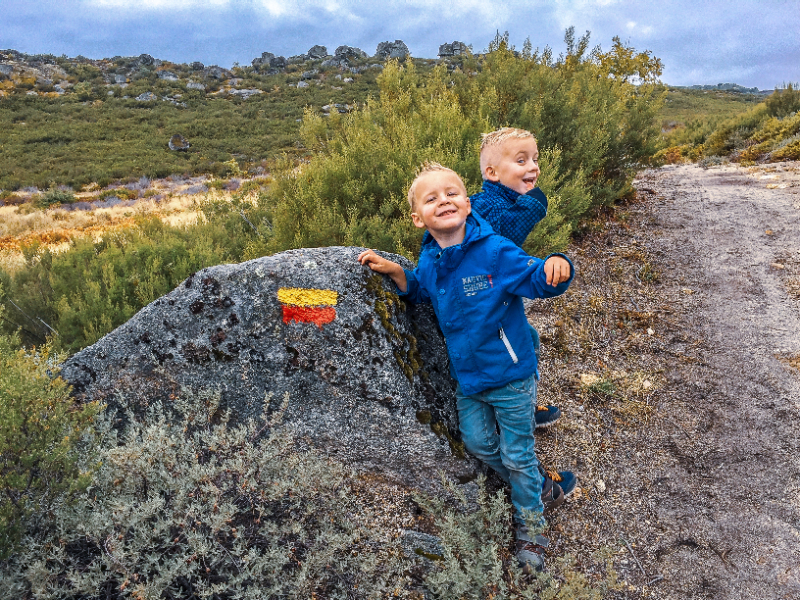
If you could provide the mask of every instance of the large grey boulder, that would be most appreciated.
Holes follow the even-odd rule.
[[[468,46],[462,42],[456,41],[452,43],[446,43],[439,46],[438,56],[441,58],[448,58],[466,55],[469,50]]]
[[[328,56],[327,47],[320,45],[313,45],[308,51],[306,55],[309,60],[317,60],[326,58]]]
[[[376,56],[382,59],[386,59],[390,58],[397,59],[403,59],[409,55],[409,50],[405,43],[401,40],[396,40],[393,42],[386,41],[378,44],[375,55]]]
[[[359,48],[343,45],[336,48],[334,54],[337,59],[358,60],[367,58],[367,53],[360,49]]]
[[[446,349],[430,306],[407,305],[398,298],[390,281],[357,263],[358,248],[335,247],[293,250],[239,264],[210,267],[190,276],[172,292],[148,305],[124,325],[69,359],[61,371],[81,400],[100,400],[112,408],[142,413],[156,401],[166,401],[183,390],[217,390],[221,396],[220,415],[227,410],[233,422],[244,422],[275,411],[288,394],[284,423],[300,441],[345,464],[416,488],[437,490],[440,470],[465,482],[476,472],[477,462],[465,456],[458,432],[453,380],[449,376]],[[411,264],[400,256],[386,255],[410,268]]]
[[[252,60],[252,64],[257,70],[268,69],[284,69],[287,65],[287,61],[285,57],[281,56],[276,56],[272,53],[268,52],[263,52],[261,56]]]
[[[179,80],[179,77],[174,73],[170,71],[166,70],[161,70],[163,71],[158,71],[157,75],[159,79],[166,81],[170,81],[174,82]]]
[[[211,65],[206,67],[203,71],[204,77],[219,80],[224,79],[228,79],[234,75],[228,70],[215,65]]]

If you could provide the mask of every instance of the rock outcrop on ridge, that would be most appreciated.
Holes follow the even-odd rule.
[[[112,409],[144,413],[155,401],[165,402],[186,390],[213,390],[221,394],[220,412],[229,411],[232,423],[242,422],[275,412],[289,394],[284,422],[298,440],[343,463],[421,489],[438,489],[439,470],[464,482],[475,473],[477,462],[465,455],[458,435],[453,382],[449,375],[445,345],[430,307],[405,304],[396,294],[391,281],[356,263],[359,248],[297,249],[239,264],[211,267],[194,274],[168,294],[145,307],[127,323],[69,359],[62,368],[62,376],[70,382],[77,398],[102,401]],[[388,254],[392,259],[411,267],[406,259]]]

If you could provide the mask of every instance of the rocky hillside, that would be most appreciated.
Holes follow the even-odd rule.
[[[200,62],[174,63],[156,58],[148,54],[130,57],[117,56],[110,58],[92,59],[81,56],[71,58],[46,54],[29,55],[13,50],[0,51],[0,97],[18,94],[34,96],[57,97],[67,94],[87,94],[93,86],[106,86],[109,95],[125,95],[116,93],[136,81],[168,82],[185,89],[247,98],[265,91],[258,86],[244,89],[241,85],[243,75],[266,76],[283,74],[289,76],[289,84],[302,89],[328,76],[343,83],[353,82],[352,76],[370,69],[381,69],[386,59],[404,59],[410,55],[407,45],[401,40],[381,42],[371,56],[361,49],[344,45],[337,47],[332,54],[323,45],[313,45],[306,53],[289,57],[279,56],[267,51],[252,60],[250,67],[241,67],[236,63],[230,69],[215,65],[206,65]],[[443,43],[439,49],[439,58],[450,62],[457,61],[469,52],[469,48],[462,42]],[[136,100],[149,101],[160,99],[153,91],[136,95]],[[160,98],[179,105],[180,96],[172,95]]]

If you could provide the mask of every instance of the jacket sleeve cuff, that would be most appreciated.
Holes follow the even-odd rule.
[[[403,297],[409,296],[409,299],[413,301],[417,294],[419,289],[419,283],[413,271],[403,269],[406,277],[406,283],[407,287],[405,292],[401,291],[395,283],[395,286],[398,296]]]
[[[568,280],[559,284],[556,288],[558,290],[566,290],[572,282],[575,276],[575,268],[573,264],[569,258],[565,255],[561,253],[554,253],[547,256],[544,260],[546,262],[550,257],[557,256],[565,259],[569,263],[571,271],[570,276]]]
[[[546,196],[540,188],[536,187],[523,194],[523,195],[533,199],[538,203],[546,215],[548,206],[548,200]]]

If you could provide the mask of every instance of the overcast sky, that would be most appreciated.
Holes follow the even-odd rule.
[[[674,85],[711,84],[730,82],[768,90],[785,82],[800,82],[800,0],[527,0],[491,3],[477,0],[414,0],[378,2],[347,0],[0,0],[0,49],[14,49],[30,54],[40,53],[97,58],[148,53],[157,58],[178,62],[199,61],[229,67],[235,62],[245,65],[265,51],[284,56],[305,53],[312,45],[322,44],[332,53],[338,45],[357,46],[372,55],[379,41],[402,39],[415,57],[434,58],[440,44],[457,40],[472,45],[475,52],[483,50],[497,31],[509,31],[511,40],[519,49],[528,36],[534,47],[552,46],[556,54],[564,50],[564,29],[573,25],[578,35],[591,30],[591,44],[608,49],[615,34],[638,50],[649,50],[664,62],[663,82]]]

